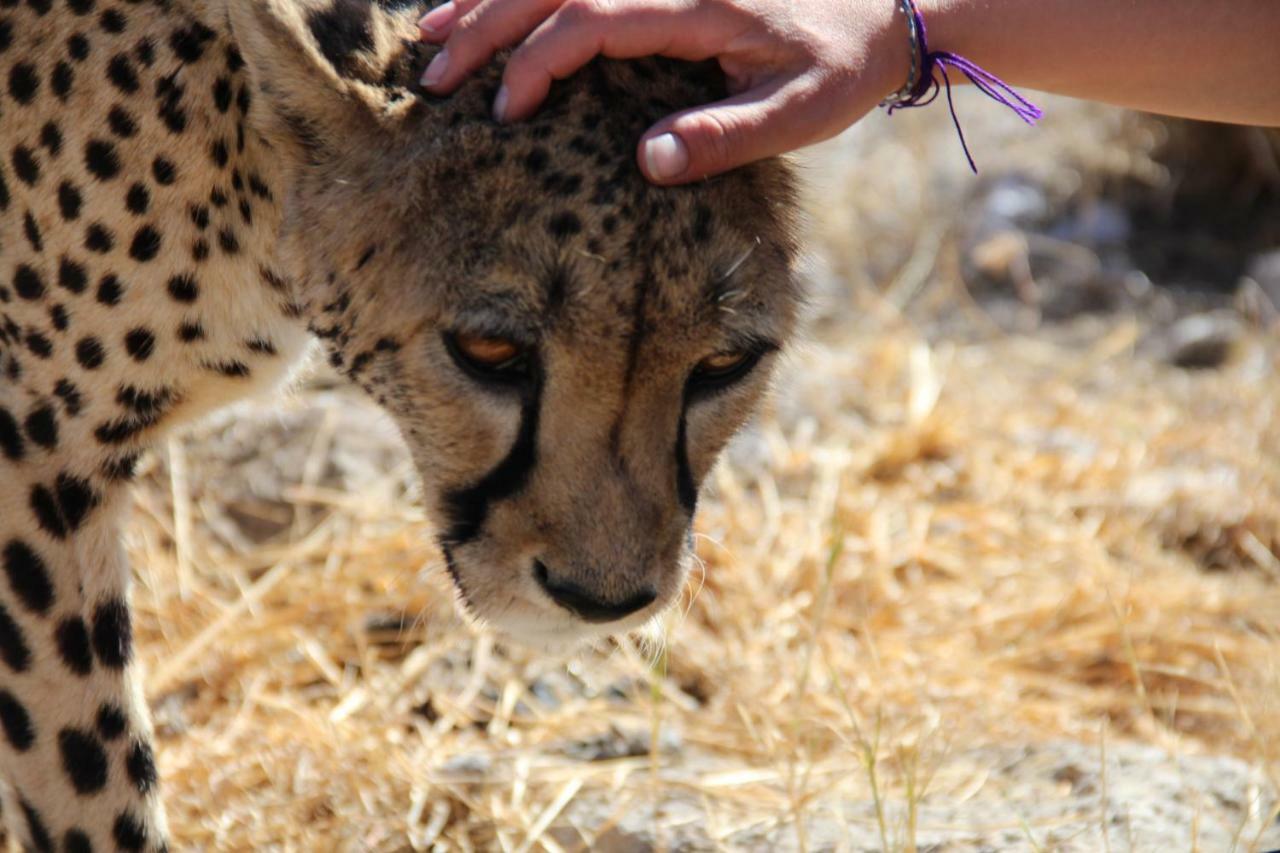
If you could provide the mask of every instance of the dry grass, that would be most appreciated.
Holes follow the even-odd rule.
[[[315,415],[286,420],[296,455],[286,458],[247,439],[241,465],[275,484],[228,479],[205,443],[244,414],[182,440],[148,464],[130,531],[139,642],[156,716],[171,824],[184,847],[225,850],[586,849],[629,813],[651,814],[661,842],[680,849],[695,830],[712,841],[781,832],[795,847],[823,846],[807,834],[816,818],[832,816],[892,849],[913,849],[931,804],[981,801],[1000,769],[973,757],[983,748],[1071,740],[1151,743],[1181,754],[1234,754],[1262,768],[1272,794],[1280,790],[1280,385],[1280,347],[1258,334],[1224,370],[1191,375],[1133,356],[1141,328],[1133,319],[1077,324],[1055,338],[985,334],[968,343],[924,334],[898,310],[914,297],[955,299],[942,246],[924,229],[872,276],[878,287],[839,290],[848,323],[819,322],[813,342],[792,357],[775,404],[720,468],[698,522],[699,571],[682,612],[670,618],[664,651],[627,640],[561,661],[509,647],[459,622],[425,521],[409,499],[412,477],[393,451],[355,453],[382,440],[345,431],[368,420],[341,393],[307,392],[295,405]],[[1031,814],[994,826],[1039,849],[1053,829]],[[331,486],[338,467],[360,481],[349,493]],[[814,225],[831,242],[834,214]],[[1106,775],[1096,809],[1108,806]]]

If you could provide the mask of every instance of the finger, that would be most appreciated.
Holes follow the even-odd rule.
[[[655,124],[642,138],[636,155],[641,169],[652,182],[665,185],[680,184],[712,176],[755,161],[790,151],[832,136],[846,125],[837,109],[838,99],[833,96],[823,97],[822,86],[808,76],[777,79],[730,98],[675,114]]]
[[[679,0],[647,0],[610,7],[591,0],[570,0],[536,28],[508,60],[495,112],[502,120],[518,120],[531,115],[545,98],[553,81],[569,76],[598,55],[621,59],[658,55],[696,61],[712,57],[739,29],[734,20],[707,5],[690,5]]]
[[[418,25],[421,38],[426,42],[439,43],[447,38],[458,18],[466,14],[480,2],[480,0],[450,0],[430,10],[418,20]]]
[[[566,0],[491,0],[477,4],[466,14],[458,16],[451,26],[445,48],[429,65],[422,81],[429,90],[438,94],[445,94],[453,90],[469,75],[488,62],[497,51],[516,43],[558,8]]]

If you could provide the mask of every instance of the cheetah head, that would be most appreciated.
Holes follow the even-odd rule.
[[[636,627],[661,611],[679,594],[691,556],[691,529],[699,488],[722,448],[760,401],[778,352],[791,337],[801,297],[792,271],[794,195],[786,164],[770,161],[686,188],[660,189],[647,184],[633,162],[641,130],[674,109],[723,96],[721,79],[707,68],[668,62],[596,63],[558,86],[535,120],[504,127],[488,118],[499,71],[491,68],[450,99],[430,99],[415,86],[428,52],[413,41],[416,9],[383,0],[231,0],[231,24],[258,90],[250,120],[278,152],[288,179],[279,249],[311,326],[324,342],[332,363],[381,403],[397,422],[415,458],[451,577],[465,610],[522,641],[546,646]]]

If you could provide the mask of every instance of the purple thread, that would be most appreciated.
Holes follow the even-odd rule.
[[[1033,126],[1043,117],[1043,111],[999,78],[964,57],[945,51],[929,51],[924,18],[913,0],[901,0],[913,16],[921,66],[919,77],[913,90],[902,99],[888,105],[887,110],[890,115],[897,109],[921,107],[934,103],[944,84],[950,113],[968,163],[975,174],[978,170],[967,143],[955,109],[948,67],[964,74],[984,94],[1010,109],[1027,124]],[[941,75],[944,83],[940,84],[934,75],[935,68]]]

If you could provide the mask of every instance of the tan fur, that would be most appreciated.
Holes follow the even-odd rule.
[[[417,9],[366,0],[204,0],[155,6],[61,1],[1,11],[0,84],[9,81],[0,133],[7,204],[0,205],[0,542],[7,584],[0,583],[0,759],[6,819],[24,844],[73,849],[81,834],[97,849],[159,849],[166,833],[151,766],[149,726],[128,655],[127,570],[115,538],[130,461],[172,425],[282,380],[316,333],[332,363],[388,409],[412,449],[464,608],[525,641],[548,643],[638,625],[668,604],[683,582],[693,491],[763,391],[772,355],[738,385],[696,399],[685,394],[691,370],[708,355],[790,337],[799,299],[791,274],[793,196],[787,170],[775,161],[681,190],[651,188],[633,166],[634,143],[647,123],[674,108],[716,96],[716,74],[666,62],[598,63],[558,87],[536,120],[504,128],[487,118],[498,72],[491,68],[449,100],[428,99],[413,84],[429,56],[412,38]],[[511,391],[495,391],[458,367],[443,341],[450,332],[502,335],[529,345],[537,378]],[[626,617],[590,626],[549,596],[534,572],[540,563],[553,579],[612,605],[651,590],[657,599]],[[100,718],[106,705],[120,709],[123,731]],[[81,197],[72,217],[60,186],[65,182]],[[89,233],[96,223],[111,231],[111,247]]]

